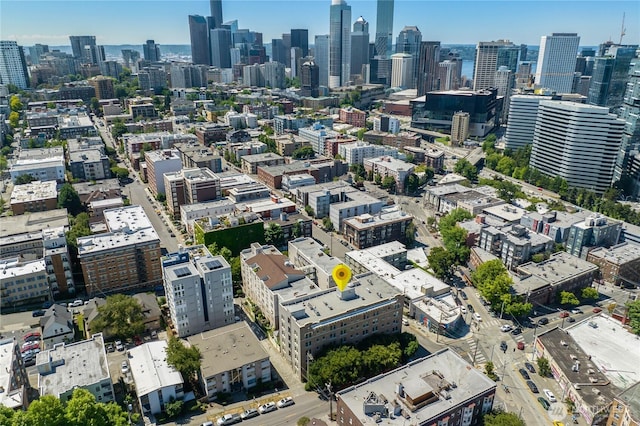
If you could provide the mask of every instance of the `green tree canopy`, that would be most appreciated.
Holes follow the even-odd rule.
[[[559,300],[561,305],[569,305],[576,306],[580,304],[579,300],[578,299],[572,292],[565,291],[561,291],[559,294]]]
[[[463,158],[456,163],[454,171],[458,174],[465,177],[470,181],[476,181],[478,176],[478,169],[467,160]]]
[[[445,232],[449,229],[455,227],[458,222],[461,222],[472,218],[472,215],[467,211],[458,207],[457,209],[454,209],[441,218],[439,222],[439,229],[441,232]]]
[[[483,426],[526,426],[524,420],[520,418],[517,414],[509,412],[505,412],[500,410],[494,410],[483,416]]]
[[[470,255],[470,249],[467,245],[467,236],[468,234],[466,230],[458,226],[454,226],[441,232],[444,244],[446,248],[454,257],[456,264],[461,265],[466,263]]]
[[[635,300],[627,303],[626,308],[627,306],[627,313],[629,320],[629,324],[632,330],[635,334],[640,335],[640,300]]]
[[[453,267],[455,263],[455,259],[453,255],[443,247],[433,247],[427,257],[431,269],[437,278],[446,281],[453,275]]]
[[[406,227],[405,231],[405,235],[406,245],[410,247],[415,243],[417,229],[415,224],[412,220]]]
[[[293,151],[292,156],[295,159],[306,159],[313,158],[315,157],[315,153],[313,149],[310,145],[305,145]]]
[[[9,120],[11,127],[15,129],[19,127],[19,123],[20,117],[19,113],[15,111],[11,111],[9,115]]]
[[[173,336],[169,340],[166,350],[167,356],[167,363],[175,368],[181,373],[185,381],[190,381],[195,378],[201,366],[201,354],[197,346],[186,347],[181,340]]]
[[[382,179],[381,183],[381,187],[388,190],[394,190],[396,186],[396,182],[394,177],[392,176],[386,176]]]
[[[539,357],[537,360],[538,370],[539,368],[539,374],[543,377],[548,377],[551,373],[550,363],[549,362],[547,358],[543,357]]]
[[[99,315],[94,319],[90,325],[92,329],[97,331],[106,330],[112,336],[124,339],[130,338],[144,331],[144,317],[142,307],[138,301],[130,295],[119,294],[106,297],[106,303],[98,307],[98,311]]]
[[[10,99],[10,110],[13,112],[18,112],[22,111],[24,106],[20,99],[21,98],[17,95],[13,95]]]
[[[332,231],[334,230],[334,226],[329,216],[327,216],[322,219],[322,221],[323,227],[328,231]]]
[[[30,174],[23,174],[18,176],[15,180],[15,184],[18,185],[30,183],[36,180],[36,178]]]
[[[57,204],[58,208],[66,208],[71,215],[75,216],[83,211],[83,207],[78,194],[71,184],[67,182],[63,184],[59,192],[58,196],[58,200]]]
[[[277,247],[281,247],[284,243],[284,233],[281,226],[275,222],[271,222],[265,230],[265,240],[267,244],[275,245],[273,246]]]
[[[119,119],[115,119],[111,127],[111,133],[114,139],[118,139],[119,138],[128,131],[126,126],[124,122]]]
[[[592,287],[587,287],[582,290],[581,295],[583,299],[594,300],[599,299],[599,295],[598,290]]]
[[[86,236],[91,235],[91,232],[89,224],[89,215],[83,212],[79,214],[74,218],[70,222],[71,227],[66,236],[67,244],[72,247],[77,248],[77,238]]]

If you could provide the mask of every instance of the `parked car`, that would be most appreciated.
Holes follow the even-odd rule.
[[[129,371],[129,367],[126,361],[123,361],[121,365],[121,372],[126,375]]]
[[[505,353],[508,348],[507,343],[505,341],[501,341],[500,344],[500,349]]]
[[[518,370],[521,375],[525,380],[529,380],[530,378],[529,374],[527,372],[524,368],[521,368]]]
[[[500,326],[500,330],[503,332],[508,332],[512,330],[514,328],[511,325],[507,324]]]
[[[545,317],[538,319],[538,325],[545,325],[549,323],[549,319]]]
[[[409,326],[409,322],[407,318],[402,318],[402,324],[405,326]]]
[[[567,317],[569,318],[566,318],[566,320],[568,323],[572,323],[576,321],[575,318],[571,317]]]
[[[217,425],[223,426],[230,425],[238,423],[242,421],[242,419],[239,414],[227,414],[220,417],[217,421]]]
[[[569,317],[569,312],[565,311],[561,311],[563,312],[560,312],[559,317],[561,318],[565,318]]]
[[[532,393],[539,393],[538,389],[534,382],[530,380],[527,380],[526,383],[527,385],[530,389]]]
[[[548,401],[542,397],[538,397],[537,399],[538,401],[546,411],[547,410],[550,408],[550,405]]]
[[[21,350],[22,353],[24,353],[31,350],[38,349],[40,348],[39,342],[26,342],[26,343],[22,345]]]
[[[54,303],[50,301],[46,301],[42,304],[42,308],[45,309],[47,309],[51,307],[53,304]]]
[[[268,413],[277,409],[277,408],[276,404],[272,402],[269,402],[260,406],[259,406],[258,410],[260,414],[263,414]]]
[[[571,313],[576,314],[582,314],[583,312],[582,310],[578,308],[575,308],[571,310]]]
[[[140,346],[143,342],[139,335],[137,335],[133,337],[133,339],[135,346]]]
[[[525,343],[521,341],[517,343],[517,349],[520,350],[524,350],[525,348]]]
[[[471,304],[467,304],[467,308],[469,312],[475,312],[474,308]]]
[[[543,389],[543,392],[550,402],[553,403],[557,402],[557,400],[554,394],[548,389]]]
[[[482,320],[482,318],[479,313],[475,312],[474,311],[473,317],[476,321],[481,322]]]
[[[514,328],[511,332],[512,335],[520,335],[522,332],[522,328],[518,327]]]
[[[461,314],[463,314],[463,315],[467,313],[467,309],[463,306],[459,306]]]
[[[596,322],[592,321],[591,321],[588,323],[589,327],[596,329],[594,328],[598,328],[598,324]]]
[[[123,341],[117,340],[115,343],[116,350],[118,351],[122,351],[124,350],[124,346],[122,342]]]
[[[536,373],[536,371],[534,367],[531,363],[527,362],[525,362],[525,368],[531,373]]]
[[[593,309],[593,313],[598,314],[596,313],[600,313],[602,310],[602,308],[598,307],[596,307]]]
[[[114,347],[113,343],[107,343],[106,347],[106,351],[110,353],[115,351],[115,347]]]
[[[245,410],[241,415],[242,420],[243,420],[249,419],[257,416],[260,414],[257,409],[247,409],[249,410]]]
[[[294,404],[295,403],[292,397],[287,397],[282,399],[277,402],[277,407],[279,408],[283,408]]]
[[[38,332],[29,332],[31,333],[27,333],[23,338],[23,340],[27,342],[34,341],[39,341],[41,337],[41,334]]]
[[[45,311],[43,310],[34,310],[32,313],[32,317],[40,317],[45,315]]]
[[[461,296],[463,300],[468,300],[468,296],[467,295],[464,291],[460,291],[460,296]]]

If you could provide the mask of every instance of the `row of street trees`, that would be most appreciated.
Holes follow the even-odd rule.
[[[436,277],[445,281],[451,278],[453,274],[455,265],[464,265],[470,257],[470,250],[467,244],[467,231],[456,225],[458,223],[471,218],[471,214],[462,209],[454,209],[440,219],[438,226],[445,247],[433,247],[430,252],[427,258],[431,269]]]
[[[493,311],[504,313],[517,317],[521,317],[529,314],[532,310],[532,304],[525,300],[520,296],[513,294],[511,290],[513,281],[506,268],[500,259],[495,259],[484,263],[477,268],[471,275],[471,280],[483,298],[490,304]]]

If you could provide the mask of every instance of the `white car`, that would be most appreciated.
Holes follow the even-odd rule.
[[[258,410],[260,414],[263,414],[276,410],[277,408],[276,404],[272,402],[269,402],[260,406],[259,406]]]
[[[126,361],[123,361],[121,365],[121,372],[126,375],[129,371],[129,367]]]
[[[482,318],[479,313],[475,312],[473,315],[473,317],[476,321],[481,322],[482,320]]]
[[[557,402],[557,400],[554,394],[548,389],[543,389],[543,392],[550,402],[553,403]]]
[[[122,342],[122,341],[119,340],[115,342],[115,346],[117,351],[122,351],[124,350],[124,346]]]
[[[458,307],[460,308],[460,310],[461,314],[465,314],[467,313],[467,309],[463,306]]]
[[[294,404],[294,402],[293,398],[289,397],[287,397],[282,399],[277,402],[277,407],[279,408],[283,408]]]
[[[507,324],[500,326],[500,330],[503,332],[508,332],[512,330],[514,328],[511,325]]]

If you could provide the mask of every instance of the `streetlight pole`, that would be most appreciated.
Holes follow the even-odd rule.
[[[501,320],[503,317],[503,315],[505,303],[507,301],[503,300],[501,307],[500,318]]]
[[[326,387],[329,392],[329,400],[330,404],[329,409],[329,419],[333,421],[332,407],[333,395],[331,382],[329,381],[326,385]]]

